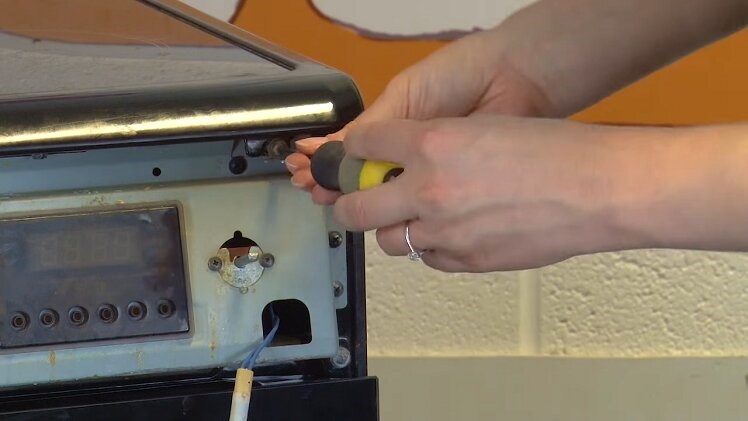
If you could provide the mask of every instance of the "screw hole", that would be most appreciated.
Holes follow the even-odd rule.
[[[50,309],[46,309],[41,312],[39,318],[41,325],[48,328],[55,326],[59,320],[59,314],[55,311]]]
[[[145,317],[146,313],[146,309],[143,303],[139,302],[132,302],[128,305],[127,310],[128,316],[133,320],[141,320]]]
[[[71,308],[68,314],[69,320],[73,325],[78,326],[85,324],[88,318],[88,314],[86,310],[81,307],[75,307]]]
[[[11,321],[11,327],[15,330],[19,331],[27,328],[29,323],[29,318],[27,314],[22,312],[17,312],[12,316]]]
[[[169,300],[160,300],[157,306],[157,310],[160,316],[165,318],[169,317],[173,315],[175,310],[173,302]]]
[[[111,304],[106,304],[99,307],[98,311],[98,315],[101,321],[105,323],[111,323],[115,321],[117,317],[117,310]]]
[[[154,167],[152,171],[153,176],[157,177],[161,175],[162,172],[160,168],[158,167]]]

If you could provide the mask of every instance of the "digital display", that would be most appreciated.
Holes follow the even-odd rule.
[[[34,214],[0,218],[0,349],[41,346],[48,344],[69,343],[183,333],[189,331],[189,314],[185,260],[183,254],[181,221],[178,206],[155,204],[147,207],[97,208],[61,211],[56,214]]]
[[[114,227],[98,226],[96,227],[76,227],[72,229],[63,229],[55,231],[30,233],[24,240],[27,257],[27,266],[29,270],[48,270],[75,269],[111,265],[139,265],[142,260],[142,253],[139,246],[142,242],[138,231],[132,227]]]
[[[18,219],[0,220],[0,270],[12,268],[17,273],[47,271],[95,270],[99,268],[121,267],[136,271],[169,270],[181,253],[179,249],[180,239],[178,216],[175,208],[160,208],[158,209],[130,210],[38,217]]]

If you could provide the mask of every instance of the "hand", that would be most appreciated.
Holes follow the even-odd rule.
[[[489,116],[474,116],[465,118],[439,119],[424,122],[393,120],[372,123],[350,130],[344,145],[348,153],[359,158],[395,162],[404,167],[404,174],[378,187],[340,196],[334,206],[335,218],[350,231],[377,230],[378,245],[389,255],[402,256],[409,252],[404,236],[405,222],[410,221],[410,236],[415,248],[429,250],[422,257],[426,264],[439,270],[477,272],[526,269],[551,264],[582,253],[624,248],[640,244],[640,238],[617,225],[617,213],[623,208],[616,201],[627,196],[630,191],[646,192],[648,169],[658,167],[650,150],[657,142],[645,142],[635,129],[589,126],[565,121]]]
[[[543,94],[530,80],[517,71],[501,52],[504,48],[502,38],[496,31],[486,31],[467,36],[445,47],[396,76],[375,103],[344,129],[327,137],[303,140],[296,143],[299,152],[288,156],[285,163],[292,174],[292,184],[312,193],[312,199],[318,204],[332,204],[339,195],[315,185],[309,169],[309,157],[324,142],[330,140],[344,140],[346,134],[351,128],[361,124],[392,119],[428,120],[434,118],[464,116],[485,113],[538,116],[546,112],[547,104]]]

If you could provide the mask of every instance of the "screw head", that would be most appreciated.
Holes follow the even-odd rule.
[[[346,367],[350,364],[351,360],[351,356],[350,352],[346,347],[340,346],[335,356],[331,358],[331,364],[336,368],[341,369]]]
[[[343,295],[345,289],[343,284],[339,281],[335,281],[334,283],[333,281],[333,289],[334,295],[335,297],[339,297]]]
[[[261,257],[260,258],[260,263],[262,267],[267,268],[271,267],[275,264],[275,259],[273,255],[269,253],[263,253]]]
[[[343,238],[341,234],[337,231],[333,231],[329,233],[329,246],[332,248],[336,248],[341,246],[343,242]]]
[[[288,142],[285,139],[279,138],[270,140],[266,145],[266,150],[269,157],[273,159],[285,159],[290,153],[290,147]]]
[[[209,259],[208,264],[208,268],[212,271],[218,271],[222,268],[222,264],[223,264],[220,258],[214,256]]]

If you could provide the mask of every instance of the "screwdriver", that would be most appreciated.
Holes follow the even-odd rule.
[[[329,141],[320,146],[311,157],[311,174],[317,184],[331,191],[337,191],[345,194],[378,186],[398,176],[403,172],[403,168],[389,162],[358,159],[346,154],[342,141]]]

